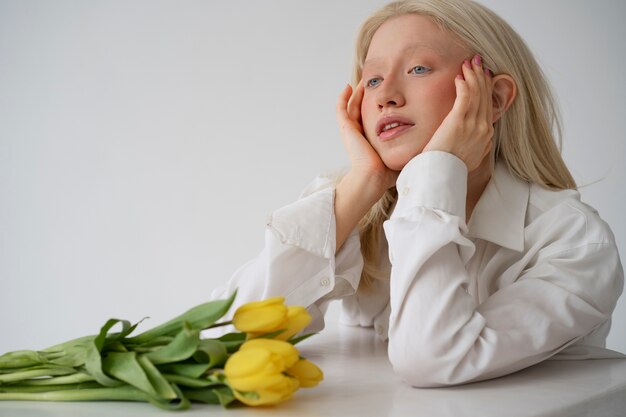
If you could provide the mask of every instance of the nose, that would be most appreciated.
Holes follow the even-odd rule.
[[[383,111],[382,110],[389,107],[400,107],[405,105],[405,99],[397,82],[391,78],[386,78],[382,83],[376,90],[377,96],[376,98],[379,110]]]

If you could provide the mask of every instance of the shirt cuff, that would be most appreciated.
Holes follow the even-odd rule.
[[[439,151],[429,151],[420,154],[411,159],[402,170],[398,178],[396,185],[398,192],[398,201],[390,219],[408,217],[411,211],[417,207],[424,207],[442,210],[465,220],[465,213],[467,186],[467,167],[461,159],[447,152]]]
[[[282,243],[298,247],[316,255],[327,259],[334,257],[335,247],[334,191],[334,187],[330,187],[313,193],[275,211],[268,217],[267,225],[278,237]]]

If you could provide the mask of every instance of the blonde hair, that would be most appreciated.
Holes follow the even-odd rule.
[[[517,86],[517,96],[509,108],[494,125],[494,149],[491,155],[491,167],[499,160],[515,175],[524,180],[551,189],[575,189],[576,185],[560,154],[562,131],[559,112],[551,89],[539,65],[521,37],[501,18],[488,8],[470,0],[407,0],[390,3],[372,15],[363,23],[357,38],[353,77],[354,86],[361,79],[363,65],[372,39],[377,29],[390,18],[408,14],[418,14],[429,18],[443,30],[453,35],[473,54],[480,54],[484,65],[496,74],[510,74]],[[363,288],[370,288],[373,279],[387,278],[378,268],[380,252],[379,245],[382,232],[382,223],[388,218],[397,198],[397,191],[393,187],[373,206],[360,223],[361,252],[365,261],[361,279]]]

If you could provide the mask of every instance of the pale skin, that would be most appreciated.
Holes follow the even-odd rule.
[[[388,189],[394,186],[402,168],[415,156],[423,152],[440,151],[451,153],[463,161],[468,169],[466,208],[467,221],[491,177],[488,155],[493,145],[493,125],[510,106],[516,96],[516,84],[508,74],[493,75],[484,68],[478,55],[474,56],[450,34],[443,31],[428,18],[415,14],[394,17],[381,25],[372,38],[365,61],[362,79],[354,91],[347,85],[338,99],[336,112],[342,138],[351,162],[351,168],[336,187],[335,202],[337,252],[360,220]],[[380,120],[386,116],[403,118],[408,127],[390,138],[380,134]]]

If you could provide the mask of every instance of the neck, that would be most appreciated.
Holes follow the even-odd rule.
[[[474,170],[469,173],[468,178],[467,190],[466,207],[466,223],[469,223],[469,220],[475,207],[491,178],[490,159],[489,157],[485,157],[479,166]]]

